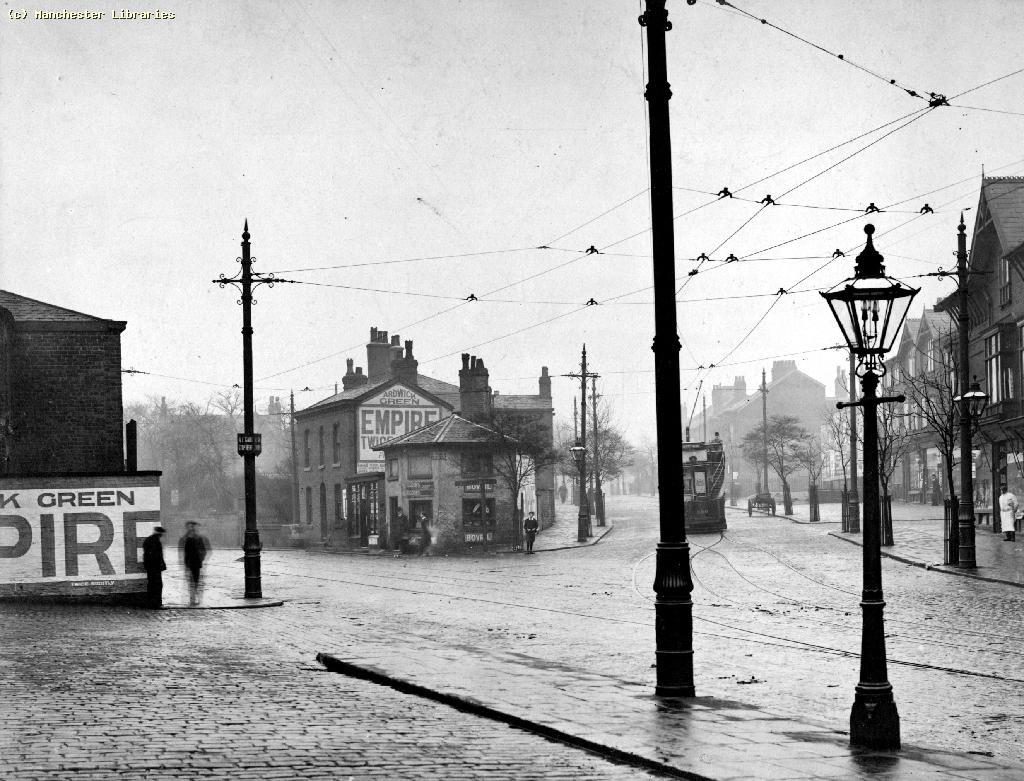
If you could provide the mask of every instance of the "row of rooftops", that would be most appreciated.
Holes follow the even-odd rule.
[[[418,364],[413,353],[413,341],[407,340],[402,347],[398,334],[389,336],[387,331],[372,326],[367,344],[367,372],[351,358],[346,359],[346,372],[342,381],[343,389],[297,412],[297,417],[309,416],[339,405],[347,406],[385,390],[388,386],[401,382],[416,388],[453,409],[469,415],[484,413],[490,408],[527,411],[552,410],[551,382],[547,366],[542,367],[538,380],[538,395],[511,394],[505,395],[491,389],[489,382],[489,372],[482,358],[465,353],[461,355],[462,364],[457,385],[419,373]]]

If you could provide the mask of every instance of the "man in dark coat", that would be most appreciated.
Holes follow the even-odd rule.
[[[539,529],[539,524],[534,512],[530,511],[524,523],[524,527],[526,546],[526,554],[534,554],[533,548],[534,542]]]
[[[198,532],[198,522],[187,522],[186,527],[186,533],[179,541],[179,552],[181,561],[185,568],[189,592],[189,606],[198,606],[201,600],[201,570],[205,559],[210,551],[210,546],[208,540]]]
[[[166,570],[161,539],[166,530],[161,526],[156,526],[151,534],[143,542],[143,565],[147,575],[147,605],[154,609],[162,608],[162,572]]]

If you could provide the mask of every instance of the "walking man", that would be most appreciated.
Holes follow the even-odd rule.
[[[161,539],[166,530],[161,526],[156,526],[151,534],[143,542],[143,565],[147,575],[147,605],[153,609],[160,609],[162,605],[162,572],[166,570]]]
[[[527,554],[534,554],[533,545],[539,529],[539,524],[534,512],[530,511],[524,523],[524,528]]]
[[[186,533],[179,541],[179,556],[186,570],[186,577],[188,582],[189,600],[189,606],[198,606],[201,600],[201,571],[204,560],[210,551],[210,546],[208,540],[198,532],[198,523],[193,521],[186,524]]]
[[[1017,498],[1013,493],[1009,491],[1006,485],[1001,485],[1000,490],[999,503],[1001,527],[1004,535],[1004,541],[1015,541],[1015,522],[1018,505]]]

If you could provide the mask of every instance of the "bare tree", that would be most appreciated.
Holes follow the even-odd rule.
[[[894,544],[891,511],[890,484],[895,471],[914,447],[913,434],[909,426],[908,414],[897,403],[882,403],[876,407],[877,421],[878,475],[881,488],[882,502],[881,533],[882,545],[890,546]],[[858,437],[863,445],[862,433],[858,431]]]
[[[535,479],[539,470],[557,465],[564,455],[553,447],[546,429],[548,422],[541,416],[496,410],[480,424],[490,429],[496,434],[491,443],[494,472],[502,479],[513,498],[514,516],[512,520],[513,545],[518,544],[521,518],[520,493],[526,483]]]
[[[784,507],[785,514],[790,515],[793,513],[791,492],[787,478],[802,466],[797,455],[809,436],[795,416],[783,416],[773,415],[767,421],[767,455],[768,465],[778,476],[782,482]],[[763,423],[743,436],[740,446],[744,456],[751,464],[762,464],[764,459],[765,427]]]
[[[844,487],[849,486],[849,470],[851,458],[850,447],[850,419],[848,411],[835,410],[826,417],[824,425],[826,441],[826,445],[829,451],[838,454],[837,460],[841,469]]]
[[[941,454],[946,472],[946,484],[952,493],[954,469],[958,462],[955,456],[959,449],[960,421],[955,398],[958,392],[956,381],[957,372],[954,364],[952,347],[955,337],[950,331],[942,331],[932,338],[930,355],[915,347],[916,362],[924,368],[916,372],[899,371],[894,380],[903,387],[908,400],[908,428],[915,429],[914,421],[923,421],[924,425],[934,436],[935,445]]]

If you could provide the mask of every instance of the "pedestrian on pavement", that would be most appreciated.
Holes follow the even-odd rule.
[[[563,481],[558,490],[559,495],[561,503],[565,504],[567,497],[567,488],[563,479]]]
[[[202,585],[202,566],[211,549],[208,540],[198,532],[198,522],[191,521],[186,523],[186,533],[179,539],[179,559],[185,568],[189,597],[189,606],[197,606],[201,603]]]
[[[524,528],[527,554],[534,554],[533,545],[539,529],[539,524],[534,512],[530,511],[524,523]]]
[[[162,572],[167,569],[163,555],[163,547],[161,539],[166,530],[161,526],[156,526],[151,534],[143,541],[143,565],[147,575],[147,605],[151,608],[159,610],[162,606]]]
[[[1015,523],[1018,506],[1017,498],[1013,493],[1009,491],[1006,485],[1001,485],[1000,490],[999,505],[1001,526],[1004,536],[1004,541],[1015,541]]]
[[[931,503],[934,507],[941,503],[941,489],[939,479],[937,475],[933,475],[932,479],[931,494]]]

